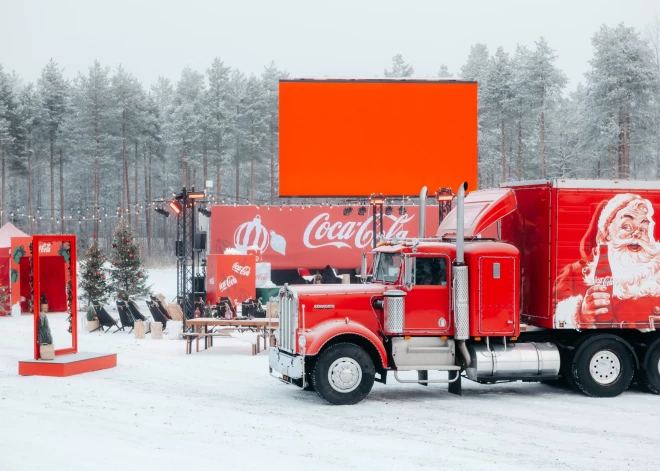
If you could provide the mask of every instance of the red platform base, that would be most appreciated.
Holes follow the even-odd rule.
[[[42,360],[31,360],[19,361],[18,374],[24,376],[32,376],[30,375],[64,377],[105,369],[112,368],[117,366],[117,355],[79,352],[75,354],[56,356],[54,360],[50,361]]]

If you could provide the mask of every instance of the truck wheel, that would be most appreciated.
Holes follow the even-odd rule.
[[[318,359],[312,374],[314,388],[323,399],[332,405],[350,405],[358,403],[367,396],[374,384],[375,370],[372,359],[360,346],[349,343],[341,343],[332,346],[323,352]]]
[[[586,346],[573,361],[572,370],[573,380],[578,389],[586,395],[594,397],[615,397],[624,392],[630,384],[634,373],[634,365],[631,353],[622,343],[612,339],[600,339]]]
[[[647,365],[647,369],[642,371],[641,377],[644,385],[649,391],[655,394],[660,394],[660,344],[657,344],[651,351],[647,353],[647,357],[644,363]]]

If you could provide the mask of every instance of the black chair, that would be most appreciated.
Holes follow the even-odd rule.
[[[119,330],[125,331],[125,328],[129,327],[132,329],[128,333],[130,334],[134,328],[134,324],[135,320],[127,306],[126,302],[122,300],[118,300],[116,303],[122,326]]]
[[[136,321],[147,321],[148,319],[140,312],[138,307],[134,300],[130,300],[127,302],[127,306],[133,317]]]
[[[112,333],[116,333],[119,329],[120,331],[120,326],[118,325],[116,320],[106,311],[102,305],[95,305],[93,306],[101,327],[107,327],[107,330],[103,331],[106,333],[114,326],[117,329]]]
[[[147,305],[152,315],[154,322],[160,322],[163,326],[163,330],[165,330],[167,325],[168,319],[160,310],[157,304],[153,302],[147,301]]]
[[[167,309],[164,305],[161,300],[154,296],[151,296],[152,301],[160,312],[162,316],[163,316],[169,320],[173,320],[172,319]]]

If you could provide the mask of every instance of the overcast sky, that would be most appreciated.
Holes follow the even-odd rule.
[[[243,72],[260,74],[265,64],[273,60],[294,77],[375,77],[383,75],[383,69],[390,66],[393,54],[400,53],[415,67],[415,77],[435,77],[442,62],[455,74],[467,58],[471,44],[485,42],[493,53],[499,45],[512,53],[518,43],[530,46],[543,35],[559,55],[557,64],[568,76],[570,90],[582,80],[592,54],[590,39],[602,24],[613,26],[621,22],[642,32],[660,12],[660,2],[640,0],[505,1],[501,0],[442,1],[438,0],[334,0],[330,1],[248,0],[188,0],[182,1],[160,0],[0,0],[0,61],[7,70],[14,70],[28,81],[36,80],[42,67],[52,57],[63,67],[69,77],[87,69],[95,59],[113,68],[121,64],[146,85],[151,85],[159,75],[176,80],[185,65],[203,72],[216,56]]]

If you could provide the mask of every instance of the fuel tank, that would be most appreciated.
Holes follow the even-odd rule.
[[[482,343],[473,343],[468,346],[471,358],[471,364],[466,373],[469,379],[479,382],[490,382],[504,380],[538,380],[556,377],[559,373],[560,365],[560,356],[556,345],[549,343],[528,342],[524,343],[516,343],[489,345]]]

